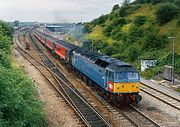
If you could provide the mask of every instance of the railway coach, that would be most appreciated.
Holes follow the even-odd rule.
[[[72,62],[72,53],[76,48],[77,50],[78,46],[68,43],[62,40],[59,40],[51,36],[45,34],[39,31],[35,31],[34,34],[37,39],[38,39],[47,47],[54,53],[62,59],[66,61],[67,63],[71,64]]]

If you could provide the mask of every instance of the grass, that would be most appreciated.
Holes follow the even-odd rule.
[[[180,88],[178,88],[174,89],[178,92],[180,92]]]
[[[100,39],[104,40],[105,39],[106,40],[107,39],[104,35],[102,31],[103,29],[103,28],[97,25],[97,27],[96,25],[93,29],[93,31],[89,36],[89,38],[95,39],[93,38]]]
[[[128,23],[130,24],[127,24],[122,27],[122,30],[124,33],[128,33],[133,24],[132,23]]]
[[[151,17],[149,18],[154,18],[154,15],[153,15],[157,7],[155,6],[150,5],[152,4],[145,4],[140,8],[138,9],[133,13],[127,16],[127,19],[134,19],[134,17],[143,15],[144,16]]]

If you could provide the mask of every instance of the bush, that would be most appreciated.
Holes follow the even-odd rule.
[[[122,6],[121,8],[120,6],[119,12],[119,16],[122,17],[127,16],[127,10],[126,12],[127,7]]]
[[[112,11],[119,9],[119,4],[115,4],[117,5],[114,5]]]
[[[134,48],[132,48],[129,50],[128,57],[129,61],[132,62],[136,60],[138,56],[139,52],[138,53],[138,49]]]
[[[0,84],[1,82],[0,97],[0,126],[9,127],[35,127],[42,127],[46,126],[45,121],[43,120],[45,115],[42,110],[41,105],[41,104],[37,99],[36,100],[34,95],[36,95],[35,89],[33,86],[32,82],[26,77],[24,75],[20,70],[8,69],[4,69],[0,68]]]
[[[113,26],[111,25],[107,25],[109,26],[104,27],[103,32],[105,36],[109,37],[111,34],[112,29],[113,31]]]
[[[6,22],[0,21],[0,35],[3,36],[7,36],[12,37],[12,34],[13,30]]]
[[[10,54],[11,52],[11,44],[12,46],[11,38],[5,35],[6,36],[1,36],[0,34],[0,47],[1,51],[5,52],[6,54]]]
[[[88,23],[86,23],[83,28],[83,32],[88,33],[90,33],[92,30],[91,25]]]
[[[178,16],[178,11],[179,9],[175,6],[172,4],[164,4],[163,6],[162,4],[156,12],[155,15],[156,15],[156,19],[159,24],[162,25],[172,20],[177,16]]]
[[[134,24],[137,26],[141,26],[144,25],[145,22],[147,18],[146,16],[136,16],[134,20]]]
[[[91,22],[94,26],[97,25],[103,24],[108,18],[108,15],[104,15],[100,16],[100,17],[95,19]]]
[[[136,5],[137,4],[141,4],[148,3],[157,4],[163,2],[169,2],[173,0],[135,0]]]
[[[120,29],[119,31],[113,31],[112,34],[112,38],[119,41],[120,40],[122,39],[123,33]]]
[[[147,79],[149,79],[153,77],[154,75],[158,74],[159,71],[163,69],[160,67],[155,67],[153,68],[149,68],[145,70],[147,71],[141,72],[141,76],[142,76]]]
[[[112,24],[112,25],[116,27],[118,26],[122,26],[126,24],[126,19],[122,18],[117,18],[119,19],[115,19]]]
[[[130,38],[134,38],[132,39],[139,37],[143,37],[144,30],[143,29],[143,28],[135,26],[134,26],[130,29],[129,34]]]
[[[179,0],[175,0],[174,3],[177,7],[180,7],[180,1]]]
[[[108,19],[111,20],[113,19],[113,13],[112,12],[108,15]]]
[[[4,52],[0,50],[0,67],[7,68],[11,68],[11,63],[9,55],[8,55]]]
[[[178,28],[180,25],[180,18],[178,18],[177,23]]]
[[[144,42],[144,48],[149,49],[151,48],[156,49],[164,48],[166,46],[167,42],[167,37],[162,35],[159,35],[154,32],[150,32],[146,34]]]
[[[12,68],[10,57],[11,53],[11,48],[12,42],[11,44],[12,39],[11,30],[7,24],[1,21],[0,22],[0,127],[42,127],[46,126],[44,119],[45,114],[44,113],[41,106],[41,102],[37,99],[36,100],[37,94],[33,85],[33,84],[25,75],[21,70]]]

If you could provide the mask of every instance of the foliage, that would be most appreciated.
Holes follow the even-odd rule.
[[[135,26],[133,26],[129,31],[129,38],[132,38],[131,41],[136,41],[132,39],[137,39],[137,37],[143,37],[143,32],[144,34],[143,28]]]
[[[135,3],[138,4],[142,4],[149,3],[156,4],[164,2],[172,2],[174,0],[135,0],[134,4]]]
[[[6,22],[0,21],[0,35],[3,36],[7,36],[12,37],[12,34],[13,30],[12,29]]]
[[[139,54],[138,51],[138,49],[134,48],[133,48],[129,51],[128,55],[130,63],[131,62],[136,60]]]
[[[11,59],[12,35],[12,30],[8,25],[7,23],[0,21],[0,127],[41,127],[46,126],[46,124],[44,120],[45,115],[42,109],[42,107],[41,102],[37,99],[37,94],[35,90],[35,88],[33,84],[25,75],[22,71],[22,70],[17,69],[12,67],[11,63]]]
[[[109,37],[111,35],[111,31],[112,31],[114,26],[110,25],[109,25],[105,27],[104,26],[103,32],[105,35],[105,36]]]
[[[107,19],[109,17],[107,15],[103,15],[98,18],[93,20],[92,23],[92,24],[97,25],[103,24]]]
[[[179,28],[180,24],[180,18],[178,18],[177,25]]]
[[[134,24],[137,26],[141,26],[144,25],[145,22],[147,18],[146,16],[136,16],[134,20]]]
[[[128,62],[133,65],[140,70],[140,59],[148,59],[152,58],[158,60],[158,64],[157,67],[148,70],[143,72],[143,76],[150,77],[158,73],[161,68],[165,65],[171,65],[172,61],[172,41],[168,40],[168,36],[173,36],[178,37],[180,34],[179,28],[178,27],[180,23],[179,17],[175,16],[172,21],[163,25],[159,24],[156,19],[156,12],[163,6],[167,5],[171,5],[177,9],[174,10],[178,11],[178,5],[173,4],[180,1],[176,0],[162,0],[164,1],[158,0],[136,0],[135,2],[128,4],[123,5],[118,9],[113,10],[107,15],[108,17],[104,23],[99,25],[95,26],[93,22],[90,23],[92,27],[92,31],[89,35],[90,38],[93,38],[93,44],[95,51],[99,50],[103,53],[119,59],[123,61]],[[180,66],[179,43],[179,38],[176,38],[175,47],[175,53],[176,51],[175,60],[175,72],[180,73],[179,64]],[[91,35],[97,35],[95,34],[102,35],[97,37]],[[142,2],[141,4],[137,4],[137,1]],[[100,31],[95,28],[99,27]]]
[[[167,42],[167,37],[165,36],[156,34],[153,30],[153,32],[150,31],[146,33],[145,38],[144,44],[144,48],[149,49],[157,49],[164,48],[166,46]]]
[[[0,114],[3,114],[0,119],[3,121],[2,126],[0,123],[0,126],[17,127],[23,127],[30,126],[28,127],[35,126],[45,126],[45,124],[43,120],[44,114],[42,111],[40,103],[37,99],[34,98],[35,92],[35,88],[31,86],[33,86],[32,82],[26,77],[24,75],[21,70],[7,69],[1,69],[0,72],[0,79],[1,85],[0,94],[1,92],[0,101]]]
[[[117,27],[118,26],[122,26],[126,24],[126,19],[122,18],[117,18],[119,19],[114,19],[111,25]]]
[[[174,0],[174,4],[178,7],[180,8],[180,1],[178,0]]]
[[[11,65],[10,56],[6,54],[6,53],[1,50],[0,51],[0,65],[5,68],[11,68]]]
[[[122,17],[129,15],[128,14],[127,10],[127,6],[122,6],[121,8],[120,6],[119,12],[119,16]]]
[[[90,33],[92,30],[91,25],[88,23],[86,23],[83,28],[83,32],[86,33]]]
[[[156,15],[157,23],[158,21],[160,25],[162,25],[172,20],[177,16],[178,16],[178,9],[172,4],[163,4],[165,5],[161,5],[158,10],[157,10],[155,14]]]
[[[11,40],[12,40],[9,36],[5,35],[4,36],[0,35],[0,47],[1,51],[5,52],[6,54],[10,54],[12,42]]]
[[[145,70],[147,71],[142,72],[141,75],[146,78],[148,79],[153,77],[154,75],[158,74],[158,72],[163,68],[157,67],[155,68],[149,68]]]
[[[180,88],[176,88],[176,91],[179,92],[180,92]]]
[[[114,4],[112,11],[116,10],[120,8],[119,5],[120,4],[116,4],[115,6]]]

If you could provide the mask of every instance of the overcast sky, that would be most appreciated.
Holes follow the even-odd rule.
[[[10,21],[18,20],[23,21],[30,21],[51,22],[80,22],[81,20],[81,12],[83,12],[83,21],[90,21],[95,18],[99,17],[100,15],[109,13],[112,9],[113,5],[122,3],[125,0],[0,0],[0,18],[1,20]]]

